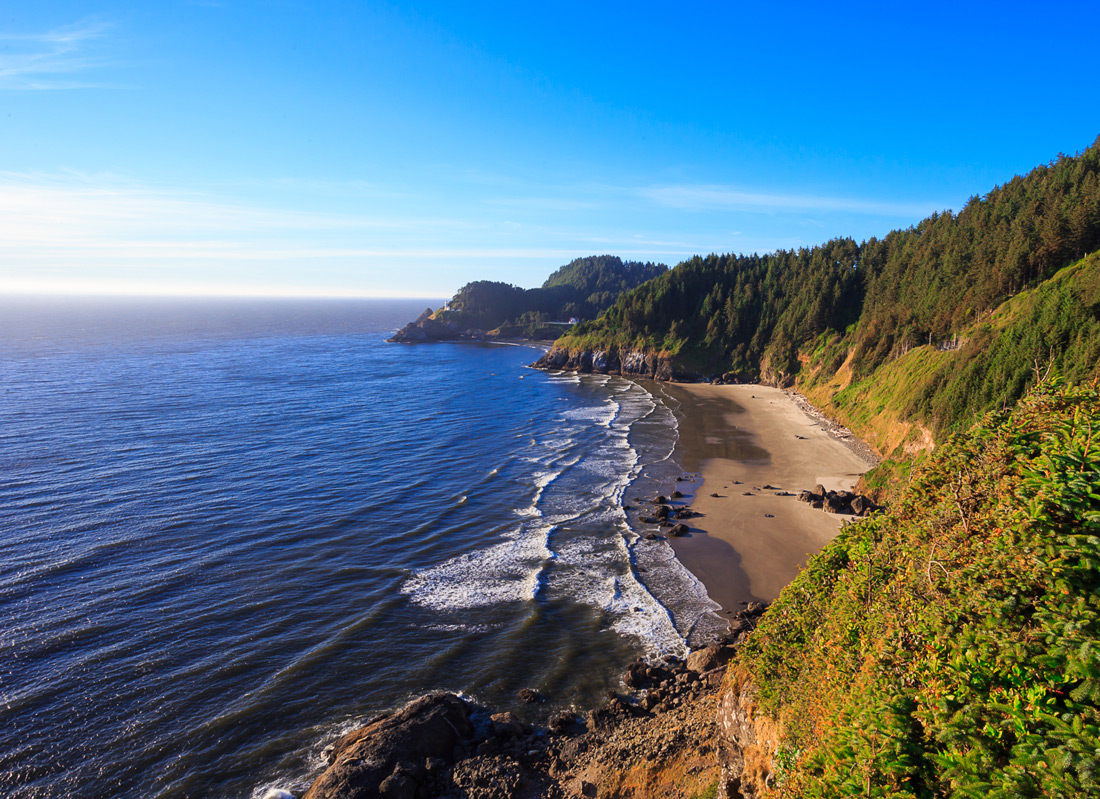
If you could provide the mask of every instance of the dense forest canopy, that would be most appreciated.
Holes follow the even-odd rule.
[[[600,318],[577,326],[557,344],[571,350],[637,349],[660,353],[673,360],[677,373],[692,372],[707,376],[733,372],[743,379],[767,378],[785,385],[804,378],[811,367],[832,375],[846,362],[853,380],[867,379],[887,363],[919,347],[996,338],[1000,331],[978,330],[1006,300],[1038,286],[1064,268],[1100,248],[1100,139],[1076,156],[1059,156],[1056,160],[971,199],[959,213],[936,213],[911,228],[859,243],[851,239],[835,239],[818,246],[763,255],[712,255],[688,260],[622,296]],[[947,405],[925,395],[916,409],[935,414],[932,424],[945,428],[997,401],[1015,401],[1032,381],[1018,381],[1019,363],[1010,366],[1017,384],[1008,396],[981,387],[999,373],[996,362],[979,365],[986,372],[971,375],[973,385],[954,389],[957,398]],[[1043,318],[1065,329],[1090,325],[1100,307],[1067,283],[1058,309],[1047,298]],[[1021,349],[1004,344],[994,356],[1031,360]],[[1094,352],[1089,342],[1077,342],[1083,351]],[[1048,347],[1057,360],[1065,348]],[[814,353],[828,356],[828,362],[814,361]],[[1086,275],[1076,282],[1091,285]]]
[[[572,318],[592,319],[612,304],[622,293],[666,272],[668,268],[662,264],[623,261],[616,256],[601,255],[577,259],[555,271],[539,288],[525,289],[501,282],[477,281],[462,286],[438,317],[443,320],[454,321],[465,327],[489,330],[503,326],[536,327],[551,322],[567,321]]]

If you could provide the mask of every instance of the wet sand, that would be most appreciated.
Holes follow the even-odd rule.
[[[678,484],[693,509],[704,515],[688,520],[691,534],[671,541],[679,560],[705,585],[710,596],[728,612],[736,612],[745,601],[772,601],[806,561],[836,535],[844,521],[854,517],[829,514],[791,496],[776,496],[780,490],[796,494],[821,482],[827,489],[850,489],[872,465],[811,418],[781,389],[752,385],[663,384],[658,390],[677,411],[680,434],[677,456],[685,472],[702,474],[702,481]]]

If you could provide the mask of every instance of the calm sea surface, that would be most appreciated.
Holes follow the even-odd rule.
[[[300,792],[320,766],[320,750],[343,731],[430,689],[452,690],[496,706],[517,710],[516,690],[532,686],[552,699],[535,712],[593,705],[637,654],[683,653],[684,638],[713,607],[698,583],[678,565],[666,544],[638,543],[620,506],[634,496],[669,489],[679,469],[670,457],[676,441],[676,418],[642,386],[619,378],[552,375],[525,368],[539,353],[527,347],[470,344],[388,345],[382,339],[421,311],[426,303],[358,301],[5,300],[0,307],[0,795],[7,797],[256,797],[272,786]]]

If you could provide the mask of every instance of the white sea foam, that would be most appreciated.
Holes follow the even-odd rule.
[[[453,632],[476,633],[482,634],[489,632],[500,625],[480,624],[440,623],[434,623],[432,624],[424,625],[423,629],[442,632]]]
[[[441,612],[531,600],[581,602],[603,614],[609,630],[641,640],[653,654],[685,654],[687,636],[717,608],[701,584],[676,559],[667,543],[642,542],[629,527],[621,503],[626,490],[640,474],[673,473],[671,458],[676,444],[676,418],[670,408],[636,383],[624,379],[566,374],[549,379],[574,384],[587,380],[608,392],[604,401],[586,407],[567,410],[541,430],[516,457],[530,465],[529,482],[533,489],[528,506],[515,508],[516,525],[485,550],[464,554],[408,577],[401,590],[415,603]],[[630,438],[639,422],[659,435],[648,434],[645,459]],[[632,556],[646,573],[645,584],[636,577]],[[663,427],[673,433],[666,438],[658,433]]]
[[[415,604],[441,611],[490,606],[498,603],[528,601],[534,598],[538,588],[538,578],[544,561],[552,555],[546,545],[547,528],[540,534],[521,534],[479,551],[458,556],[436,566],[418,571],[406,580],[401,589]]]
[[[569,410],[563,414],[564,420],[594,422],[604,427],[610,427],[619,411],[619,403],[611,401],[599,406]]]

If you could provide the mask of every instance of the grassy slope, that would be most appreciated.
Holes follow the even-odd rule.
[[[1024,399],[1012,413],[998,412],[936,451],[919,471],[899,504],[890,511],[850,525],[813,561],[772,606],[736,664],[759,685],[764,708],[778,718],[785,731],[778,760],[784,763],[776,796],[957,797],[1084,796],[1100,792],[1100,426],[1100,399],[1095,388],[1069,389],[1049,382]]]
[[[1051,367],[1073,382],[1100,376],[1100,253],[1094,253],[1059,271],[1049,280],[1002,303],[991,314],[960,332],[957,349],[943,351],[936,346],[919,346],[877,368],[865,378],[853,380],[853,367],[845,336],[825,334],[799,355],[803,366],[794,385],[818,407],[854,431],[890,460],[867,477],[868,489],[885,489],[937,440],[974,422],[984,411],[1010,407]]]

